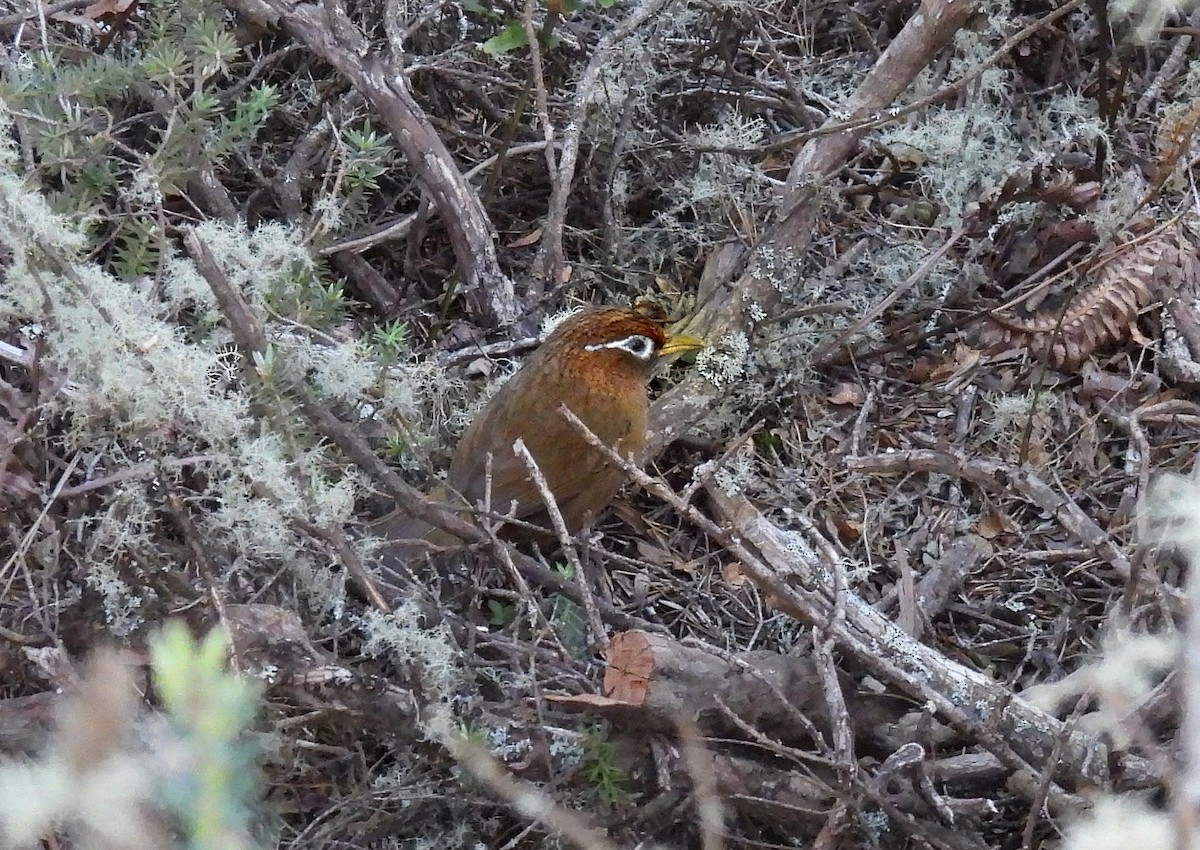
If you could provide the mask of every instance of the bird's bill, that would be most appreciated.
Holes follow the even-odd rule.
[[[664,356],[702,349],[704,346],[704,342],[696,338],[683,335],[677,335],[675,336],[669,336],[666,342],[659,351],[659,356]]]

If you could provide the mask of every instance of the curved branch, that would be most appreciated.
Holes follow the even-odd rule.
[[[367,98],[413,167],[422,188],[440,212],[463,277],[464,293],[471,311],[487,325],[494,327],[512,324],[524,312],[518,305],[512,281],[501,271],[497,257],[494,232],[473,188],[465,179],[423,111],[407,89],[402,75],[383,59],[373,54],[365,40],[343,18],[333,26],[325,9],[315,5],[287,0],[225,0],[227,6],[258,24],[280,29],[337,69]]]
[[[557,171],[553,175],[553,188],[536,268],[543,288],[546,280],[560,281],[564,258],[562,239],[568,202],[573,181],[587,109],[601,72],[609,60],[614,47],[661,9],[670,0],[645,0],[623,21],[600,40],[576,88],[570,117],[562,141],[562,150]]]
[[[977,0],[925,0],[878,60],[832,124],[844,123],[846,114],[857,118],[887,108],[940,52],[979,5]],[[818,228],[813,207],[808,202],[802,178],[821,178],[834,172],[848,159],[864,129],[854,128],[812,138],[798,153],[791,167],[788,196],[783,200],[781,219],[767,231],[755,250],[761,256],[773,255],[790,263],[804,254]],[[681,332],[714,342],[730,334],[743,333],[751,337],[755,324],[752,315],[771,315],[780,305],[783,293],[776,282],[757,272],[753,261],[747,271],[736,279],[722,282]],[[651,431],[647,439],[647,457],[655,455],[676,435],[704,416],[722,390],[694,372],[660,399],[651,410]]]

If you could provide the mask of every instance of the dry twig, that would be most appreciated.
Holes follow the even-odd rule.
[[[560,546],[572,569],[572,574],[578,584],[591,636],[591,645],[594,650],[603,651],[607,649],[608,639],[598,612],[588,579],[556,500],[539,466],[522,439],[518,438],[513,447],[514,452],[523,460],[546,509]]]
[[[422,185],[439,210],[463,276],[465,296],[478,315],[492,327],[515,323],[523,314],[512,283],[498,265],[493,230],[472,187],[466,182],[448,150],[407,88],[404,76],[371,51],[366,41],[347,20],[334,14],[335,5],[320,6],[286,0],[227,0],[230,7],[260,25],[279,28],[338,69],[364,94],[407,156]]]
[[[735,534],[715,523],[692,505],[683,502],[671,488],[606,447],[569,409],[561,412],[595,448],[624,470],[640,486],[672,506],[700,530],[720,543],[737,558],[747,576],[776,597],[780,608],[808,625],[828,626],[831,636],[873,675],[930,704],[963,735],[973,738],[1013,771],[1014,785],[1034,795],[1041,775],[1029,760],[1044,762],[1054,750],[1063,730],[1060,722],[1028,704],[982,674],[958,664],[933,649],[915,641],[854,594],[846,594],[846,622],[840,626],[832,616],[835,604],[819,564],[799,564],[791,553],[778,562],[768,563],[746,546],[756,540],[751,525],[739,524]],[[1088,782],[1108,767],[1090,740],[1077,733],[1067,736],[1059,768]],[[1084,802],[1055,785],[1049,793],[1048,803],[1054,811],[1079,812]],[[714,485],[707,492],[719,510],[729,516],[747,512],[743,499],[730,498]],[[1148,775],[1146,765],[1130,755],[1116,755],[1130,775]],[[788,581],[787,577],[807,574],[818,578],[814,583]]]

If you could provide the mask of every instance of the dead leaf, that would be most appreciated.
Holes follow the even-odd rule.
[[[473,360],[466,366],[464,371],[466,376],[471,377],[490,377],[495,369],[495,365],[493,361],[485,357],[481,357]]]
[[[647,540],[638,540],[636,544],[639,558],[650,564],[657,566],[666,566],[678,572],[690,575],[694,573],[698,562],[694,561],[688,562],[679,558],[670,551]]]
[[[733,588],[739,588],[743,586],[748,579],[737,563],[730,563],[722,566],[722,579]]]
[[[849,541],[856,541],[862,536],[863,524],[859,521],[838,514],[834,519],[834,525],[840,538]]]
[[[68,24],[96,32],[100,30],[100,26],[95,21],[88,17],[67,12],[58,12],[47,16],[52,20],[58,23],[63,23]]]
[[[639,540],[635,543],[639,559],[651,564],[661,566],[671,566],[673,563],[670,553],[663,549],[646,540]]]
[[[98,0],[86,7],[82,13],[85,18],[96,21],[109,16],[126,16],[139,0]]]
[[[664,317],[672,311],[664,306],[667,304],[677,304],[682,291],[680,281],[671,277],[660,275],[655,275],[654,280],[654,290],[666,299],[662,308]]]
[[[976,527],[976,533],[986,540],[993,540],[1002,533],[1014,534],[1020,529],[1013,520],[1003,513],[993,510],[982,517]]]
[[[528,233],[510,242],[507,247],[516,248],[528,246],[537,243],[543,234],[544,228],[539,226]]]
[[[655,661],[650,642],[643,632],[629,631],[616,634],[611,639],[606,655],[608,666],[605,675],[601,694],[547,694],[545,698],[556,703],[583,705],[602,708],[616,706],[639,706],[644,703]]]
[[[915,357],[909,375],[911,381],[920,384],[925,383],[936,367],[935,361],[927,355]]]
[[[926,381],[939,383],[954,375],[957,371],[957,365],[949,361],[943,361],[932,368],[928,373],[926,377]]]
[[[836,385],[829,397],[830,404],[839,405],[860,405],[865,401],[866,395],[862,387],[855,383],[847,382],[843,382]]]
[[[975,367],[982,357],[982,351],[960,343],[956,346],[954,362],[944,362],[933,368],[928,377],[930,381],[940,382],[963,373]]]

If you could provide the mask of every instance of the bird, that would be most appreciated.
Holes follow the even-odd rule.
[[[597,449],[559,412],[563,405],[572,412],[606,445],[639,465],[642,460],[649,411],[648,380],[653,366],[663,356],[698,350],[704,343],[692,337],[667,334],[666,319],[660,308],[643,305],[634,308],[588,307],[561,322],[517,372],[496,393],[464,432],[453,454],[446,483],[473,508],[484,500],[490,459],[490,502],[492,511],[544,527],[549,525],[545,504],[524,460],[513,451],[517,439],[522,440],[543,474],[569,532],[575,533],[606,508],[626,481],[626,473]],[[420,537],[444,546],[450,536],[418,523],[394,524],[383,533],[390,539]],[[501,536],[522,537],[520,530]]]

